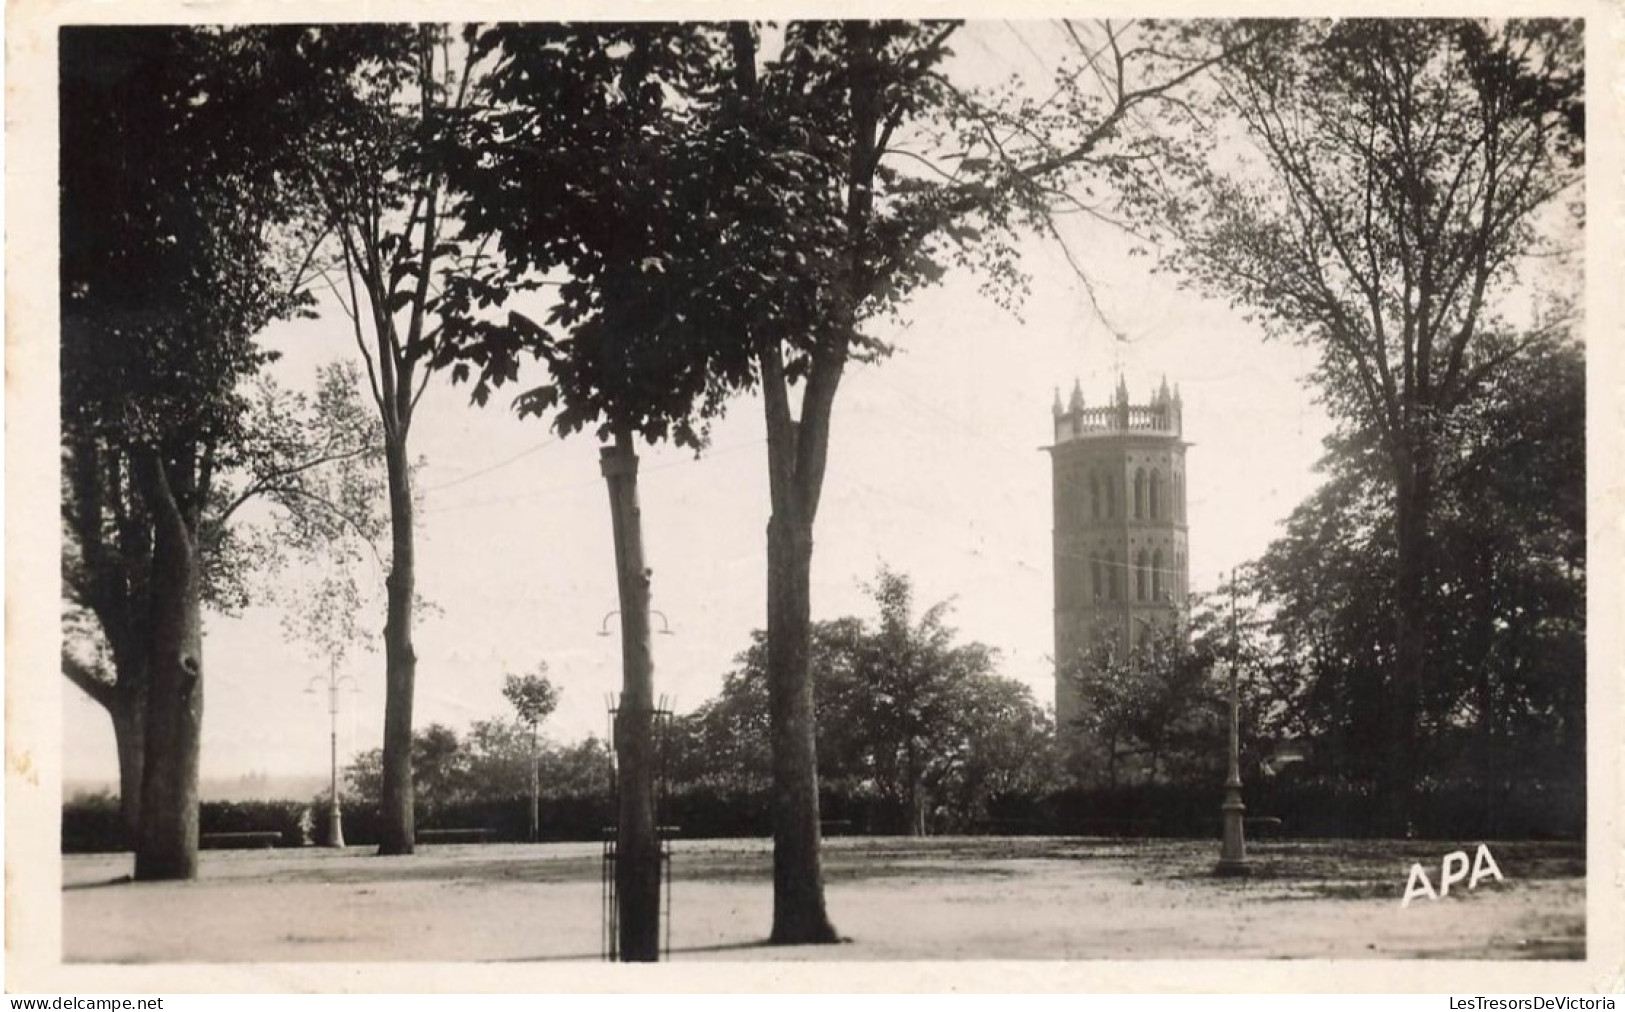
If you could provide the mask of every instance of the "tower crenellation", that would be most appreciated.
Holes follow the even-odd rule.
[[[1066,409],[1062,408],[1058,387],[1052,412],[1055,419],[1055,441],[1056,445],[1079,439],[1111,439],[1126,431],[1139,431],[1164,434],[1177,438],[1181,435],[1181,406],[1177,393],[1170,397],[1165,379],[1161,390],[1154,392],[1145,404],[1135,405],[1130,402],[1126,385],[1121,382],[1112,403],[1094,408],[1086,408],[1080,383],[1076,383]]]

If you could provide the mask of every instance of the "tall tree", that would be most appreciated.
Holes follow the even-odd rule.
[[[775,803],[774,942],[834,942],[823,898],[813,700],[809,665],[812,535],[826,470],[834,399],[848,363],[875,360],[887,351],[870,327],[955,262],[986,266],[996,288],[1019,288],[1009,237],[1090,172],[1127,171],[1139,153],[1124,131],[1131,113],[1166,96],[1200,72],[1208,58],[1179,59],[1165,47],[1128,45],[1118,28],[1072,29],[1076,63],[1049,99],[996,107],[951,87],[943,75],[955,24],[906,22],[794,22],[768,33],[751,24],[501,27],[486,37],[507,42],[494,74],[501,111],[460,136],[472,199],[461,215],[478,233],[499,232],[504,263],[499,278],[460,297],[463,308],[500,304],[518,274],[563,270],[553,322],[572,325],[592,314],[628,313],[640,324],[611,329],[603,341],[567,349],[530,323],[472,331],[462,354],[480,369],[480,391],[513,378],[524,352],[546,357],[562,387],[585,382],[589,398],[566,399],[559,424],[578,427],[628,387],[659,406],[653,390],[684,392],[685,417],[710,418],[730,391],[761,385],[769,450],[768,633]],[[665,388],[605,378],[647,363],[665,366]],[[559,393],[550,385],[521,400],[546,407]],[[639,421],[666,424],[667,415],[639,408]]]
[[[1180,782],[1222,774],[1228,693],[1223,664],[1237,663],[1242,674],[1243,756],[1256,761],[1261,746],[1280,735],[1281,690],[1268,671],[1272,647],[1254,606],[1239,607],[1230,592],[1240,581],[1233,573],[1231,583],[1210,597],[1192,597],[1189,619],[1180,629],[1143,626],[1130,646],[1108,635],[1065,661],[1065,675],[1073,680],[1082,702],[1075,726],[1080,733],[1070,759],[1075,773],[1089,782],[1099,779],[1103,768],[1105,784],[1116,787],[1126,771],[1133,782]]]
[[[973,265],[992,278],[993,291],[1014,298],[1022,284],[1008,239],[1023,225],[1057,235],[1048,213],[1056,202],[1091,211],[1087,181],[1127,174],[1143,153],[1129,128],[1131,115],[1174,95],[1222,54],[1137,43],[1117,25],[1063,26],[1073,46],[1046,97],[997,102],[954,87],[945,75],[954,23],[846,21],[790,24],[776,59],[763,55],[761,34],[742,22],[729,25],[736,94],[767,166],[798,152],[819,154],[827,173],[799,192],[823,210],[810,228],[785,237],[775,291],[795,290],[796,283],[817,285],[817,296],[785,339],[760,328],[739,333],[753,352],[766,415],[772,512],[768,532],[768,639],[776,795],[774,940],[789,942],[829,941],[836,937],[824,911],[819,854],[815,738],[808,660],[812,534],[826,471],[835,396],[847,366],[886,353],[871,327],[897,310],[912,291],[940,280],[949,264]],[[801,386],[799,412],[792,392]]]
[[[1583,65],[1579,22],[1382,19],[1295,23],[1224,66],[1210,116],[1196,118],[1210,132],[1167,177],[1179,192],[1154,210],[1179,240],[1173,263],[1202,287],[1247,306],[1277,335],[1312,344],[1321,352],[1316,378],[1330,407],[1350,430],[1373,435],[1393,494],[1392,657],[1388,660],[1381,792],[1391,828],[1402,826],[1421,749],[1420,718],[1437,641],[1438,577],[1434,549],[1440,448],[1450,428],[1491,377],[1536,342],[1568,326],[1578,271],[1540,267],[1542,259],[1573,244],[1570,204],[1583,178]]]
[[[1436,506],[1432,529],[1437,590],[1433,614],[1440,631],[1419,716],[1427,741],[1413,775],[1435,784],[1480,785],[1487,833],[1515,793],[1540,793],[1582,812],[1584,770],[1585,486],[1584,362],[1577,347],[1549,339],[1530,347],[1487,380],[1482,394],[1459,412],[1439,445]],[[1329,480],[1290,518],[1285,536],[1273,543],[1259,565],[1259,588],[1271,609],[1279,675],[1298,684],[1289,731],[1315,742],[1316,765],[1328,776],[1347,783],[1368,784],[1381,773],[1369,742],[1381,734],[1387,685],[1372,674],[1389,665],[1396,649],[1391,610],[1395,496],[1376,437],[1331,440],[1324,464]]]
[[[171,28],[67,28],[61,33],[62,407],[66,597],[97,618],[111,669],[87,668],[85,655],[64,655],[64,673],[113,715],[127,825],[134,829],[137,878],[189,878],[196,874],[198,764],[203,698],[202,603],[233,600],[238,561],[225,523],[238,506],[279,479],[290,487],[321,462],[267,451],[284,433],[254,428],[244,384],[269,357],[252,340],[267,321],[294,311],[301,301],[274,239],[286,208],[277,179],[264,160],[268,140],[248,111],[265,98],[256,79],[237,73],[217,32]]]
[[[879,800],[892,830],[921,836],[931,828],[931,814],[939,809],[951,824],[964,826],[983,816],[993,794],[1047,784],[1053,732],[1049,719],[1024,685],[996,674],[996,651],[982,643],[961,643],[945,622],[949,602],[941,602],[915,617],[910,578],[882,566],[868,590],[879,614],[871,621],[853,617],[814,623],[811,650],[821,784]],[[683,722],[683,733],[693,739],[681,759],[679,776],[692,780],[708,779],[752,792],[769,784],[771,745],[768,654],[765,635],[758,632],[719,694]]]
[[[950,602],[939,602],[914,620],[912,582],[905,576],[882,566],[868,590],[879,611],[879,625],[859,642],[851,660],[850,697],[834,725],[840,734],[861,737],[861,763],[904,814],[906,833],[917,836],[926,834],[931,793],[941,790],[959,764],[967,760],[972,746],[977,683],[992,676],[997,654],[980,643],[954,645],[954,632],[943,622]]]
[[[426,821],[436,821],[453,806],[471,796],[470,769],[473,757],[463,741],[454,730],[442,724],[433,723],[414,733],[411,758],[414,780],[414,803]],[[372,749],[355,757],[344,772],[348,786],[361,804],[377,805],[382,799],[387,776],[383,749]],[[481,729],[488,738],[489,729]]]
[[[503,696],[514,708],[520,722],[529,730],[531,751],[530,772],[530,840],[539,840],[540,800],[538,734],[540,726],[557,707],[560,690],[546,677],[547,665],[541,661],[535,673],[522,676],[510,674],[504,679]]]
[[[471,29],[466,38],[473,58],[493,61],[479,94],[487,104],[460,122],[444,152],[449,173],[466,197],[457,210],[468,236],[495,236],[490,259],[477,258],[469,275],[450,286],[440,305],[453,322],[453,379],[480,368],[474,399],[484,402],[492,385],[514,378],[522,350],[546,360],[552,381],[519,397],[521,414],[552,417],[554,427],[565,435],[591,425],[603,441],[601,465],[609,490],[622,633],[623,689],[616,712],[619,802],[617,836],[618,951],[622,959],[642,961],[658,958],[660,862],[654,812],[653,657],[650,636],[651,571],[644,561],[635,440],[703,446],[705,421],[719,411],[729,385],[743,382],[747,358],[696,328],[661,277],[669,260],[694,262],[695,245],[708,238],[683,214],[704,196],[706,148],[694,143],[695,108],[670,93],[688,96],[715,86],[714,34],[697,25],[526,25]],[[569,272],[543,324],[514,311],[501,325],[480,316],[478,310],[550,282],[549,272]]]
[[[470,57],[441,25],[417,24],[252,27],[233,31],[238,59],[264,79],[283,83],[270,108],[290,124],[274,161],[280,173],[302,189],[322,245],[311,252],[350,328],[381,423],[390,521],[390,546],[383,634],[386,676],[381,854],[409,854],[414,847],[411,757],[416,664],[412,633],[417,592],[410,436],[416,409],[430,378],[429,360],[442,332],[430,306],[460,248],[447,238],[444,177],[430,156],[431,142],[465,98]]]

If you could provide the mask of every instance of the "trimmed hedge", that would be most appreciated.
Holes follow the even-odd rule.
[[[309,805],[291,801],[248,802],[208,801],[201,803],[199,812],[200,834],[239,832],[275,832],[279,834],[278,847],[298,847],[308,841],[301,823]],[[114,795],[104,794],[77,797],[63,804],[62,812],[62,853],[94,853],[117,852],[131,849],[131,842],[126,840],[119,814],[119,801]]]
[[[63,853],[83,853],[116,852],[130,849],[121,820],[118,797],[104,792],[93,795],[82,795],[64,803],[62,810],[62,833],[61,848]]]
[[[992,797],[984,815],[937,817],[932,831],[1008,835],[1211,837],[1219,832],[1222,785],[1153,784],[1102,788],[1069,788],[1041,794],[1009,794]],[[1422,785],[1409,835],[1424,839],[1584,839],[1586,820],[1583,783],[1529,779],[1492,786],[1471,782]],[[1357,838],[1374,836],[1374,798],[1357,786],[1281,777],[1243,785],[1247,816],[1281,819],[1279,835],[1296,838]],[[669,791],[660,803],[659,820],[685,838],[768,837],[772,832],[771,792],[764,787],[736,788],[707,782]],[[200,809],[201,832],[276,831],[284,848],[308,842],[300,823],[309,813],[312,843],[324,844],[328,825],[325,796],[308,802],[205,802]],[[844,785],[825,785],[820,797],[825,836],[897,834],[906,824],[897,805]],[[418,815],[419,829],[490,829],[492,842],[522,842],[528,839],[528,796],[460,804]],[[117,799],[105,794],[75,799],[62,807],[64,853],[128,850],[120,826]],[[543,841],[597,841],[616,818],[608,794],[542,798],[540,833]],[[356,846],[376,845],[380,837],[377,811],[352,802],[344,811],[345,843]]]

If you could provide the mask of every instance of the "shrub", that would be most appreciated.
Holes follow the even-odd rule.
[[[278,832],[278,847],[298,847],[307,841],[300,823],[308,805],[294,801],[262,801],[251,802],[208,801],[200,803],[199,820],[200,834],[239,832]],[[119,799],[106,791],[92,795],[80,795],[64,803],[62,810],[62,853],[97,853],[116,852],[130,849],[130,841],[126,840],[119,812]]]
[[[106,790],[98,793],[77,795],[62,805],[62,834],[61,849],[63,853],[93,853],[116,852],[131,849],[126,839],[119,808],[119,798]]]
[[[301,822],[308,805],[299,801],[205,801],[200,806],[200,832],[204,834],[246,832],[276,832],[280,834],[279,847],[298,847],[307,843]]]

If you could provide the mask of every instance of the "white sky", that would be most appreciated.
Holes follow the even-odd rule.
[[[1285,517],[1317,484],[1311,469],[1329,423],[1298,380],[1313,363],[1307,351],[1266,342],[1220,303],[1180,292],[1100,229],[1086,247],[1100,302],[1131,343],[1112,340],[1056,249],[1035,244],[1028,263],[1037,280],[1019,321],[976,294],[974,279],[957,276],[912,302],[891,361],[851,369],[837,399],[828,476],[815,535],[813,617],[870,614],[862,588],[881,560],[914,578],[919,606],[954,596],[953,622],[962,634],[1000,649],[1003,671],[1051,703],[1052,586],[1049,442],[1053,388],[1080,378],[1090,404],[1107,399],[1120,366],[1138,403],[1165,374],[1185,397],[1192,588],[1211,591],[1220,572],[1259,554]],[[482,410],[468,405],[466,390],[436,380],[425,395],[413,433],[413,452],[426,458],[418,549],[418,590],[441,609],[419,619],[416,725],[439,721],[455,727],[505,712],[501,680],[546,659],[564,697],[546,729],[565,740],[604,730],[605,695],[619,689],[618,636],[596,636],[617,603],[607,498],[590,434],[557,442],[543,423],[518,420],[502,395]],[[766,470],[761,405],[755,397],[736,400],[703,459],[667,447],[644,450],[640,488],[655,607],[667,616],[674,635],[655,637],[656,686],[686,711],[714,694],[752,630],[765,624]],[[204,778],[326,770],[326,701],[302,691],[325,666],[282,638],[277,612],[256,608],[238,619],[207,619]],[[105,713],[64,683],[67,779],[111,777],[117,769]],[[341,747],[370,748],[382,742],[382,650],[352,655],[343,669],[360,683],[341,722]],[[313,375],[316,363],[354,352],[341,317],[279,328],[273,343],[287,353],[277,371],[290,382]]]
[[[1128,258],[1125,238],[1078,220],[1069,224],[1071,246],[1090,272],[1102,307],[1130,343],[1113,341],[1056,246],[1033,241],[1025,259],[1034,287],[1018,321],[976,293],[976,279],[960,273],[915,298],[889,336],[900,349],[887,363],[850,368],[836,402],[829,470],[815,534],[813,617],[871,614],[862,587],[882,560],[913,578],[920,608],[952,596],[960,635],[999,648],[1002,670],[1051,704],[1052,586],[1049,442],[1053,388],[1081,379],[1089,403],[1105,401],[1121,369],[1138,404],[1164,376],[1184,393],[1192,589],[1212,590],[1220,572],[1260,554],[1284,518],[1318,483],[1312,467],[1329,424],[1300,380],[1314,364],[1310,352],[1264,340],[1222,303],[1182,292],[1143,258]],[[436,379],[420,405],[411,448],[428,462],[419,475],[418,591],[441,609],[418,620],[416,726],[438,721],[462,730],[470,721],[506,713],[501,680],[546,660],[564,695],[546,730],[562,740],[605,731],[605,699],[620,683],[618,637],[596,635],[617,604],[607,498],[590,433],[557,442],[546,425],[514,416],[506,391],[483,410],[467,405],[467,390]],[[655,607],[667,617],[674,635],[655,637],[656,689],[686,712],[712,695],[765,615],[766,470],[761,402],[740,397],[713,431],[713,447],[700,459],[669,447],[644,450],[640,488]],[[278,613],[257,608],[234,620],[211,615],[207,623],[203,777],[327,772],[326,699],[302,691],[326,666],[282,638]],[[66,780],[115,779],[116,761],[106,714],[63,681]],[[319,321],[279,326],[267,339],[286,353],[276,372],[287,384],[308,384],[318,363],[355,354],[346,319],[335,313]],[[368,749],[382,743],[382,649],[352,654],[342,669],[360,684],[341,717],[341,749]],[[959,46],[984,55],[1008,49],[996,43]]]

